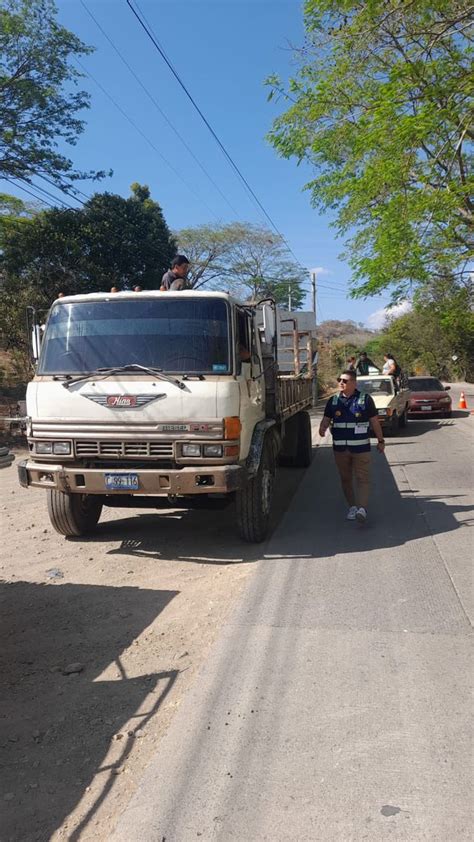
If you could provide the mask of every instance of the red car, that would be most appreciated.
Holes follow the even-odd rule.
[[[408,387],[411,392],[408,409],[409,415],[418,417],[435,414],[441,414],[445,417],[450,417],[452,404],[451,397],[445,393],[451,386],[443,386],[439,379],[430,376],[408,377]]]

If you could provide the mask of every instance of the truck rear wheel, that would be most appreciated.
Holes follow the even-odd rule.
[[[100,496],[63,493],[55,490],[48,490],[47,504],[49,517],[52,525],[57,532],[68,537],[84,535],[92,531],[99,521],[102,509],[102,501]]]
[[[312,458],[312,441],[311,420],[308,412],[302,411],[288,419],[285,425],[285,432],[283,440],[281,452],[279,456],[279,464],[286,467],[307,467],[311,464]]]
[[[285,423],[281,450],[278,459],[279,465],[286,467],[294,467],[297,458],[298,442],[298,430],[299,432],[298,416],[296,415],[289,418]]]
[[[298,420],[298,434],[296,456],[294,467],[308,468],[312,461],[312,438],[311,419],[309,413],[305,411],[300,411],[295,418]]]
[[[267,535],[273,496],[276,466],[272,443],[267,436],[263,446],[263,450],[258,470],[255,476],[248,480],[244,488],[238,490],[236,494],[236,507],[238,530],[241,538],[250,543],[258,543],[264,540]]]

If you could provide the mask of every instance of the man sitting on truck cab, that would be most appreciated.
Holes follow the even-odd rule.
[[[182,290],[187,288],[186,281],[186,277],[189,270],[189,260],[185,255],[179,254],[172,260],[170,271],[169,269],[163,276],[160,289],[161,291],[178,290]]]

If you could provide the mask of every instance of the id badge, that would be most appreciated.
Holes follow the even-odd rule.
[[[368,430],[368,424],[366,423],[360,423],[362,424],[357,424],[355,425],[355,429],[354,431],[356,435],[362,434],[366,434]]]

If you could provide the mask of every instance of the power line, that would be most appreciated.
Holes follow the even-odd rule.
[[[1,176],[4,180],[14,185],[16,188],[33,197],[38,201],[49,206],[51,209],[55,207],[54,205],[47,201],[42,197],[29,190],[6,176]]]
[[[318,282],[318,289],[322,289],[327,290],[334,293],[347,294],[348,294],[349,291],[345,288],[341,287],[334,287],[329,285],[319,284]]]
[[[144,21],[142,13],[139,14],[133,6],[130,0],[126,0],[128,6],[168,67],[206,126],[229,163],[274,230],[285,244],[288,250],[293,256],[299,266],[301,266],[300,262],[296,256],[285,238],[279,230],[275,223],[257,196],[247,180],[229,153],[184,83],[151,30]]]
[[[64,186],[56,184],[53,180],[46,177],[46,176],[39,173],[35,173],[36,176],[41,179],[53,186],[65,195],[75,200],[80,204],[84,205],[85,203],[75,195],[76,193],[82,195],[87,201],[92,197],[77,188],[72,188],[74,192],[72,193],[67,190]]]
[[[74,210],[77,209],[67,203],[63,200],[58,197],[54,196],[51,192],[29,180],[18,175],[19,180],[23,181],[27,184],[39,191],[55,202],[58,202],[65,208]]]
[[[185,180],[180,173],[162,154],[156,146],[147,136],[112,96],[103,86],[84,66],[81,61],[76,58],[76,62],[85,74],[89,76],[90,78],[107,98],[111,101],[114,106],[155,152],[163,162],[176,176],[184,185],[207,209],[211,215],[219,221],[219,219],[213,210],[207,204]]]
[[[91,11],[83,0],[79,0],[81,4],[129,71],[158,111],[167,124],[184,146],[193,159],[226,203],[234,215],[238,218],[238,214],[218,185],[204,166],[197,157],[187,142],[163,110],[156,99],[151,93],[125,58]]]

